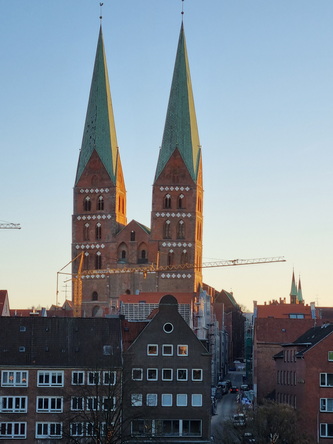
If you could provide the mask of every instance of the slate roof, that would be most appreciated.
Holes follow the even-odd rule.
[[[197,124],[188,58],[183,24],[182,23],[180,32],[171,88],[162,142],[155,177],[155,182],[163,170],[174,151],[178,149],[181,156],[193,180],[196,181],[201,157],[201,150]]]
[[[112,366],[121,367],[121,321],[119,317],[109,318],[86,318],[8,317],[0,319],[0,361],[2,366],[10,365],[31,366],[68,367],[100,368]]]

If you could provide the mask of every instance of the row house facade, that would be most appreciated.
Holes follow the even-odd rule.
[[[142,322],[129,322],[118,316],[103,318],[19,317],[0,317],[0,440],[30,443],[45,443],[57,440],[68,443],[103,443],[136,442],[141,425],[136,419],[150,420],[159,429],[154,431],[171,443],[178,442],[181,435],[187,442],[199,441],[208,443],[210,410],[210,355],[178,312],[177,300],[171,296],[165,296],[149,320]],[[143,354],[141,341],[145,336],[151,346],[146,348]],[[170,410],[174,413],[171,429],[166,421],[170,416]],[[135,356],[135,365],[130,368],[128,362],[129,356]],[[177,395],[180,384],[183,388],[182,397]],[[156,417],[157,407],[162,410],[160,417]],[[181,427],[176,434],[176,423]]]
[[[276,401],[280,403],[288,404],[297,410],[302,430],[312,437],[318,443],[333,443],[333,325],[325,322],[323,325],[314,327],[308,330],[294,341],[290,343],[282,344],[282,351],[274,356],[275,370],[276,377],[275,381]]]

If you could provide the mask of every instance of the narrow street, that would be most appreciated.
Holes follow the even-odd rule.
[[[238,394],[229,393],[222,396],[222,398],[218,400],[217,405],[216,414],[212,416],[211,427],[212,425],[212,436],[222,435],[221,434],[223,426],[223,422],[231,419],[233,415],[237,410],[238,405],[237,400]],[[235,372],[237,371],[228,373],[225,379],[230,379],[231,383],[239,388],[243,382],[243,378],[244,372]],[[217,440],[212,442],[218,442]]]

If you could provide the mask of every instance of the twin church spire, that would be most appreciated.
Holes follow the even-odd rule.
[[[138,273],[106,275],[101,274],[100,279],[86,279],[83,283],[83,313],[89,316],[99,316],[104,309],[116,308],[120,295],[144,291],[153,292],[197,292],[202,286],[202,201],[203,197],[201,153],[183,23],[182,22],[179,38],[172,82],[161,148],[159,154],[153,187],[151,222],[150,229],[135,221],[127,223],[126,212],[126,191],[116,134],[102,29],[100,29],[86,117],[74,188],[74,208],[72,220],[72,255],[73,259],[81,252],[84,253],[84,270],[101,270],[111,268],[132,267],[136,272],[141,265],[158,264],[166,266],[193,264],[192,270],[186,267],[186,273],[158,273],[145,279]],[[73,261],[73,274],[77,273],[77,264]]]

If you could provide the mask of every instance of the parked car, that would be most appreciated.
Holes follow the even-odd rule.
[[[240,388],[242,391],[248,391],[249,389],[249,388],[248,384],[242,384]]]
[[[230,394],[231,393],[237,394],[239,391],[238,387],[236,386],[231,386],[230,390]]]
[[[256,443],[256,441],[252,433],[248,432],[247,432],[243,434],[242,444],[251,444]]]
[[[224,394],[228,393],[228,386],[226,381],[222,381],[218,383],[218,387],[220,388],[221,392],[221,394]]]
[[[233,419],[232,420],[234,427],[245,427],[246,423],[246,419],[245,414],[241,413],[237,413],[233,415]]]

